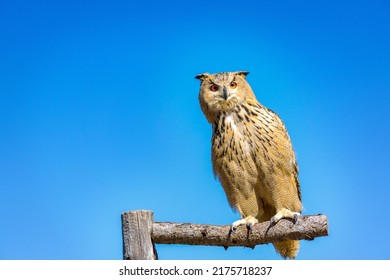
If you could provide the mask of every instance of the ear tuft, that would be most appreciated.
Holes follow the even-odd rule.
[[[206,73],[201,73],[203,74],[199,74],[195,76],[195,78],[200,80],[203,81],[208,77],[209,77],[210,74]]]
[[[235,73],[245,79],[246,77],[249,73],[248,71],[238,71]]]

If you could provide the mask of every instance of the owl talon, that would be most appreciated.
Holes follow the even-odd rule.
[[[277,224],[280,220],[281,219],[285,218],[286,219],[291,219],[294,224],[296,223],[299,218],[299,217],[301,214],[297,212],[293,212],[290,210],[285,208],[281,210],[275,215],[270,219],[270,226],[273,226]]]
[[[234,232],[237,228],[238,226],[242,225],[246,225],[246,229],[247,227],[248,231],[252,231],[254,224],[258,223],[258,220],[255,218],[251,216],[249,216],[243,219],[239,220],[238,220],[232,223],[230,230],[230,232]]]

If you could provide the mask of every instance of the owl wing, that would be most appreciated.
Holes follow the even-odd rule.
[[[282,190],[279,193],[285,193],[287,191],[288,195],[293,195],[289,192],[295,192],[300,202],[301,200],[301,192],[298,177],[298,173],[299,171],[295,155],[290,138],[283,122],[277,114],[271,110],[265,107],[256,101],[257,102],[248,103],[252,108],[250,116],[253,124],[253,135],[255,135],[257,146],[257,153],[256,160],[258,168],[263,170],[263,176],[268,178],[265,180],[274,187],[277,188],[288,188],[289,190]]]

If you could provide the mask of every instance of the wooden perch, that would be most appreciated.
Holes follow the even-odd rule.
[[[134,211],[123,213],[122,215],[124,250],[124,259],[157,259],[157,255],[154,244],[179,244],[198,245],[221,246],[225,247],[234,246],[243,246],[252,248],[259,244],[263,244],[286,240],[312,240],[317,237],[328,235],[328,226],[327,217],[324,215],[302,216],[294,223],[290,220],[284,219],[281,220],[275,225],[271,227],[269,222],[265,222],[254,225],[252,231],[248,231],[245,226],[240,226],[232,234],[230,231],[230,225],[221,226],[201,224],[159,222],[153,222],[153,212],[142,210]],[[137,252],[143,253],[139,256]]]
[[[207,225],[201,224],[179,223],[164,223],[154,222],[152,237],[154,242],[160,244],[187,244],[192,245],[229,246],[242,246],[253,247],[256,245],[270,243],[277,241],[306,239],[307,240],[312,240],[316,237],[328,235],[327,226],[327,218],[323,215],[316,215],[314,216],[306,216],[299,218],[295,224],[292,221],[285,219],[280,220],[275,226],[270,226],[270,222],[265,222],[254,225],[252,231],[248,232],[247,228],[243,226],[238,227],[233,233],[230,233],[230,225],[224,226]]]

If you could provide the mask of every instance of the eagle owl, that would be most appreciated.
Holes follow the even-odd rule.
[[[212,161],[214,173],[221,183],[231,207],[239,212],[241,219],[232,223],[231,231],[240,225],[246,225],[249,230],[257,222],[270,221],[273,225],[283,218],[297,219],[302,210],[301,195],[298,177],[298,169],[295,156],[289,136],[283,123],[278,115],[258,102],[250,86],[246,80],[247,72],[227,72],[212,74],[205,73],[197,75],[196,78],[202,80],[199,95],[200,106],[207,120],[212,126]],[[295,258],[299,249],[299,240],[289,240],[273,243],[277,252],[284,258]]]

